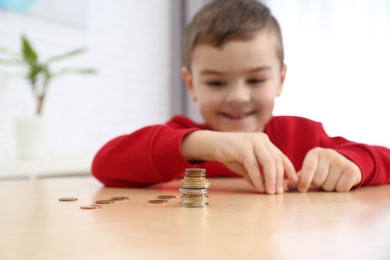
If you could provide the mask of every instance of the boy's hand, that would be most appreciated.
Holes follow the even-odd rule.
[[[188,160],[215,160],[221,162],[233,171],[241,175],[245,178],[260,192],[266,192],[270,194],[283,193],[283,182],[285,172],[291,184],[296,183],[298,179],[294,167],[288,158],[271,142],[266,134],[262,133],[236,133],[205,131],[196,131],[187,136],[182,143],[182,149],[183,153]]]
[[[339,153],[332,149],[318,148],[313,149],[308,152],[303,162],[302,168],[298,173],[299,179],[296,185],[291,185],[296,187],[301,192],[307,192],[310,186],[317,188],[320,188],[326,191],[331,191],[346,192],[361,182],[362,176],[360,169],[357,165]]]
[[[296,182],[297,178],[295,170],[289,159],[271,142],[266,134],[262,133],[223,133],[222,136],[223,139],[216,151],[217,160],[223,163],[230,169],[246,178],[259,192],[266,192],[270,194],[283,193],[284,172],[291,182]]]

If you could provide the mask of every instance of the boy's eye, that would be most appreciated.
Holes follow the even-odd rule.
[[[225,85],[225,82],[221,81],[210,81],[206,83],[208,84],[206,85],[217,87]]]
[[[250,80],[246,81],[250,84],[257,84],[265,82],[265,80],[263,79],[256,78],[252,79],[248,79]]]

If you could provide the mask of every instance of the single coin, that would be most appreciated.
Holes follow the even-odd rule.
[[[183,207],[190,208],[205,208],[209,206],[209,203],[199,204],[183,204],[182,202],[181,206]]]
[[[194,205],[201,205],[208,204],[207,200],[203,201],[187,200],[183,200],[179,203],[183,204]]]
[[[206,170],[202,168],[189,168],[185,169],[185,176],[192,177],[202,177],[206,175]]]
[[[149,200],[148,203],[155,204],[165,204],[169,201],[165,199],[151,199],[153,200]]]
[[[186,203],[200,202],[204,202],[208,200],[208,197],[191,198],[188,198],[182,197],[182,198],[181,202]]]
[[[200,194],[184,194],[181,197],[181,198],[190,199],[206,198],[208,198],[208,195]]]
[[[198,172],[202,173],[205,173],[206,171],[206,169],[204,168],[186,168],[185,171],[185,173],[200,173]]]
[[[158,199],[166,199],[164,200],[174,199],[177,197],[173,195],[160,195],[159,194]]]
[[[119,197],[111,197],[111,200],[118,201],[125,201],[129,200],[129,197],[121,196],[117,196]]]
[[[111,199],[106,199],[108,200],[96,200],[95,203],[100,204],[111,204],[115,203],[115,201]]]
[[[185,178],[181,180],[183,181],[181,182],[190,184],[194,183],[192,184],[197,184],[210,183],[208,179],[187,179]]]
[[[75,197],[61,197],[63,198],[59,198],[59,201],[69,202],[70,201],[76,201],[79,199]]]
[[[181,182],[185,185],[191,185],[198,186],[196,185],[201,186],[206,185],[210,185],[210,182],[208,181],[197,182],[189,181],[191,182],[184,180]]]
[[[188,172],[190,173],[185,173],[185,177],[191,177],[195,178],[196,177],[200,178],[201,177],[205,177],[206,175],[205,173],[199,172]]]
[[[184,194],[192,194],[190,195],[199,194],[207,194],[208,192],[208,190],[204,188],[179,188],[179,191]]]
[[[182,188],[189,189],[206,189],[210,187],[210,184],[198,185],[194,185],[190,184],[192,185],[183,184],[182,187]]]
[[[192,181],[190,180],[197,181],[201,181],[206,180],[206,177],[204,176],[184,176],[184,180],[187,180]]]
[[[84,205],[80,206],[80,209],[97,209],[101,208],[101,205],[93,204],[89,205]]]

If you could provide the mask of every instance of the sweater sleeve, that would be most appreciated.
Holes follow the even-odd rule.
[[[334,149],[355,163],[360,169],[362,173],[362,179],[360,183],[356,188],[363,186],[369,186],[385,184],[390,184],[390,150],[384,147],[376,146],[371,146],[363,144],[352,143],[348,143],[339,146]]]
[[[322,132],[322,139],[321,143],[326,147],[332,148],[356,164],[360,168],[362,175],[362,180],[355,188],[363,186],[370,186],[386,184],[390,184],[390,149],[384,147],[364,144],[350,141],[341,137],[329,137],[323,129],[321,124],[317,124],[320,128],[319,132]]]
[[[181,152],[181,143],[184,136],[199,129],[194,127],[190,128],[175,128],[168,125],[153,125],[141,129],[131,134],[120,136],[110,141],[99,150],[94,159],[92,165],[92,173],[96,178],[107,186],[126,187],[133,187],[142,186],[169,181],[180,176],[185,168],[191,167],[189,163],[184,157]]]
[[[385,184],[390,184],[390,149],[380,146],[369,145],[351,141],[339,136],[331,137],[326,133],[321,123],[298,117],[284,116],[276,117],[271,121],[267,127],[267,133],[270,137],[272,142],[277,146],[289,157],[297,171],[301,169],[303,161],[308,151],[316,147],[328,148],[333,149],[355,163],[360,169],[362,173],[362,179],[357,187],[378,185]]]

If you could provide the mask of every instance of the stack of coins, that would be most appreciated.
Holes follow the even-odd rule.
[[[209,203],[208,202],[208,189],[210,186],[210,182],[206,178],[206,170],[201,168],[188,168],[185,170],[185,174],[182,187],[179,189],[182,194],[181,199],[181,206],[189,208],[201,208],[208,207]]]

